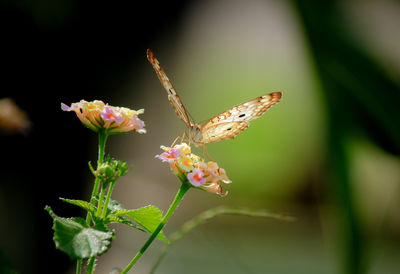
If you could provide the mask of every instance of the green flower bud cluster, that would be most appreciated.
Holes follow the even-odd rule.
[[[129,172],[127,163],[126,162],[114,159],[109,156],[107,156],[103,164],[101,164],[95,172],[95,175],[102,181],[103,185],[103,187],[107,187],[108,184],[115,181],[116,180],[120,177],[125,175]]]

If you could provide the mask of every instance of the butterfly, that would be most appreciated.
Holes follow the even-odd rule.
[[[148,48],[147,53],[147,57],[156,72],[158,77],[168,94],[168,98],[177,115],[185,124],[189,130],[189,139],[197,146],[201,146],[207,143],[211,143],[227,139],[232,139],[237,135],[248,127],[250,121],[260,117],[272,106],[279,102],[282,96],[282,92],[275,92],[260,96],[254,99],[233,107],[210,119],[202,125],[192,122],[185,107],[179,97],[177,93],[159,62],[151,51]]]

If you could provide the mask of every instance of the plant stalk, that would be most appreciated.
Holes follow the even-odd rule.
[[[110,199],[115,183],[115,181],[111,182],[109,187],[108,189],[107,196],[105,202],[103,206],[101,217],[103,220],[106,216],[106,212],[107,213],[108,206]]]
[[[81,274],[82,260],[83,259],[78,259],[77,261],[76,274]]]
[[[99,136],[98,155],[97,168],[102,164],[104,160],[104,156],[105,146],[107,138],[107,133],[104,131],[99,131]],[[94,205],[95,205],[95,200],[94,198],[98,193],[100,185],[100,178],[96,177],[93,190],[91,196],[90,203]],[[87,224],[90,225],[90,223],[92,219],[90,214],[88,212],[86,219]]]
[[[188,182],[183,182],[175,197],[167,212],[158,226],[152,234],[139,251],[127,266],[124,270],[122,270],[121,274],[125,274],[126,273],[131,269],[144,253],[151,244],[158,234],[162,229],[165,225],[183,198],[184,196],[191,186]]]
[[[94,268],[96,257],[91,257],[88,262],[88,264],[86,274],[92,274],[94,270]]]

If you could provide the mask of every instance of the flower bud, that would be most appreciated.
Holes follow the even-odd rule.
[[[103,187],[106,187],[109,183],[114,181],[118,179],[118,178],[127,174],[128,172],[128,166],[126,162],[114,159],[113,159],[109,156],[107,156],[103,164],[101,164],[95,172],[97,177],[99,177],[103,184]]]

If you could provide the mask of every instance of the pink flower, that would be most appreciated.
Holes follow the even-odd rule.
[[[192,185],[197,187],[205,184],[206,183],[206,179],[202,176],[204,176],[204,174],[201,170],[194,168],[191,172],[187,174],[187,177],[189,181]]]
[[[137,111],[122,107],[116,107],[104,104],[102,101],[97,100],[89,102],[82,100],[78,103],[73,103],[70,107],[61,102],[61,109],[64,111],[74,111],[82,123],[87,127],[97,132],[104,129],[108,134],[112,134],[124,132],[135,131],[139,133],[146,133],[144,122],[137,117],[138,115],[144,113],[143,109]]]
[[[146,133],[146,129],[144,129],[145,124],[143,124],[145,123],[136,116],[133,116],[132,119],[131,124],[130,122],[129,127],[137,128],[136,129],[136,131],[141,134]]]
[[[103,110],[101,112],[101,116],[105,122],[114,122],[118,125],[120,125],[123,121],[124,119],[121,113],[120,113],[112,107],[110,106],[104,106]]]
[[[166,151],[159,155],[154,156],[164,162],[173,162],[177,160],[181,154],[181,151],[175,148],[171,148],[167,151]]]

